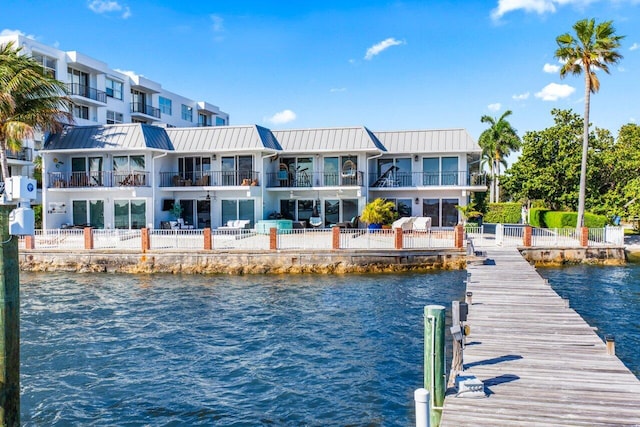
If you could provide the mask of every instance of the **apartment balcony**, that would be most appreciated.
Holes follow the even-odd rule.
[[[290,172],[282,170],[278,172],[266,174],[267,182],[267,187],[274,188],[288,188],[311,187],[334,187],[357,186],[362,186],[364,181],[362,172],[358,171],[353,171],[344,174],[332,172],[315,172],[309,173],[303,170],[295,172]]]
[[[48,188],[80,188],[103,187],[148,187],[150,184],[150,176],[149,172],[139,171],[122,172],[102,171],[96,171],[94,172],[52,172],[48,173]]]
[[[220,187],[243,186],[260,186],[259,173],[255,171],[208,171],[206,172],[190,172],[186,173],[174,172],[160,172],[160,187],[206,187],[213,186]]]
[[[159,118],[161,117],[161,110],[150,105],[138,102],[131,102],[131,112],[132,116],[137,116]]]
[[[68,83],[67,86],[68,86],[69,94],[72,99],[76,99],[84,103],[88,103],[92,105],[103,106],[106,102],[106,92],[93,88],[89,86],[75,83]]]
[[[32,149],[26,147],[19,150],[7,150],[5,151],[7,159],[14,160],[25,161],[29,162],[33,160],[32,157]]]
[[[486,186],[486,174],[482,173],[470,173],[467,171],[456,171],[436,173],[426,172],[418,172],[408,173],[393,171],[389,171],[382,174],[375,174],[371,176],[370,185],[371,189],[380,188],[443,187],[443,186],[452,187],[463,187]]]

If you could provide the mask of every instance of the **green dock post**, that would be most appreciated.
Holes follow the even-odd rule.
[[[20,421],[19,350],[19,275],[18,252],[18,236],[9,236],[9,214],[16,206],[0,205],[0,239],[2,239],[2,247],[0,251],[0,397],[0,426],[20,426]]]
[[[445,382],[445,316],[445,307],[438,305],[429,305],[424,307],[424,388],[429,391],[431,398],[430,425],[434,427],[439,426],[440,422],[446,389]]]

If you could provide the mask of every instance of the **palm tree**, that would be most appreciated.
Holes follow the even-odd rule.
[[[615,49],[620,48],[620,41],[625,37],[616,35],[611,21],[606,21],[596,25],[595,19],[586,19],[576,22],[573,26],[576,38],[567,32],[555,38],[558,46],[554,56],[564,63],[560,70],[560,77],[564,78],[569,73],[579,75],[584,72],[585,80],[585,100],[583,142],[578,206],[577,227],[582,227],[584,223],[585,200],[589,126],[590,98],[591,93],[597,93],[600,87],[600,83],[595,71],[600,69],[609,74],[609,65],[618,63],[623,56]]]
[[[61,130],[64,123],[73,123],[73,117],[68,111],[69,100],[66,96],[66,85],[45,73],[42,66],[32,58],[21,53],[21,48],[14,48],[13,42],[0,47],[0,170],[4,178],[10,176],[7,158],[7,150],[17,151],[22,149],[22,140],[33,137],[35,128],[45,132],[56,132]]]
[[[499,201],[499,185],[500,165],[507,166],[505,158],[512,152],[521,148],[521,140],[516,131],[506,119],[513,111],[507,110],[498,119],[485,115],[481,119],[481,123],[487,123],[491,126],[482,133],[478,142],[483,151],[482,153],[483,161],[488,164],[491,176],[490,202],[495,202]]]

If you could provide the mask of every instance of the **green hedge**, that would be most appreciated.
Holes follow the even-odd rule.
[[[559,212],[549,211],[542,214],[542,219],[548,228],[572,228],[576,227],[577,221],[577,212]],[[590,228],[601,228],[608,224],[608,220],[606,216],[602,215],[597,215],[589,213],[585,213],[584,222],[585,227]]]
[[[521,213],[522,205],[519,203],[490,203],[487,212],[484,216],[484,222],[489,223],[514,224],[520,223],[521,219]]]
[[[544,218],[546,214],[550,210],[543,208],[531,208],[529,212],[529,222],[533,227],[546,228],[547,226]]]

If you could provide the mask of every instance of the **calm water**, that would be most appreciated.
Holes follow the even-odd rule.
[[[422,386],[422,314],[424,304],[450,305],[451,300],[463,298],[465,271],[428,274],[325,276],[147,276],[92,274],[22,274],[21,351],[22,422],[27,426],[195,425],[238,426],[315,426],[338,425],[365,426],[405,426],[414,423],[413,390]]]
[[[559,268],[538,269],[541,275],[549,279],[552,286],[558,294],[570,300],[571,307],[575,309],[590,325],[598,328],[597,334],[602,337],[611,334],[615,336],[616,344],[616,354],[635,375],[640,378],[640,302],[640,264],[629,264],[619,267],[576,266]]]

